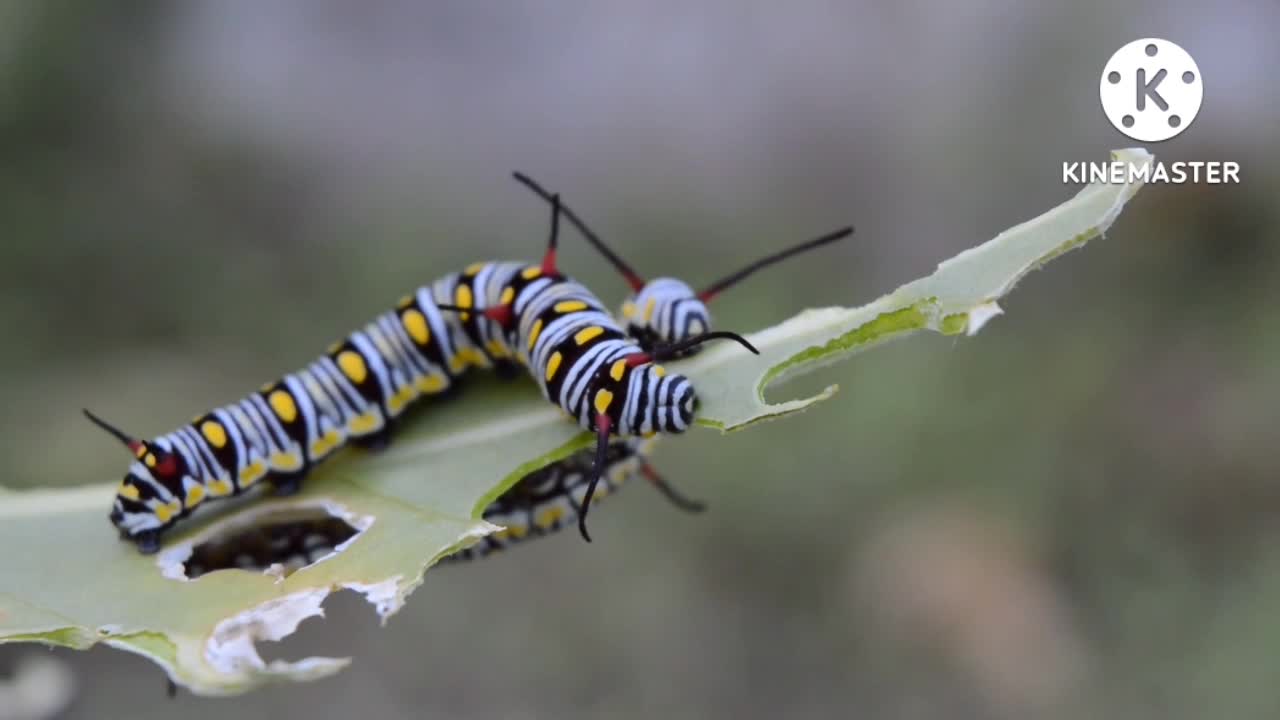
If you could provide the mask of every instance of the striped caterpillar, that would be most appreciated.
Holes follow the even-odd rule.
[[[477,542],[446,557],[441,562],[459,562],[483,557],[517,543],[552,534],[565,527],[577,517],[590,480],[594,459],[592,451],[582,451],[527,475],[490,504],[482,514],[484,519],[503,528]],[[609,447],[600,480],[592,499],[593,504],[612,494],[638,475],[642,475],[657,487],[680,509],[695,512],[703,509],[702,504],[685,499],[666,484],[647,460],[656,438],[617,440]]]
[[[626,333],[588,289],[559,272],[556,258],[561,205],[553,194],[551,234],[540,265],[511,262],[477,263],[404,297],[396,307],[329,348],[319,359],[237,402],[213,410],[174,431],[149,441],[134,438],[85,410],[87,417],[126,445],[135,458],[118,489],[109,519],[143,554],[158,551],[162,533],[210,499],[237,495],[266,480],[282,496],[296,492],[309,469],[348,443],[377,448],[388,443],[393,423],[419,398],[443,393],[470,368],[526,367],[545,396],[597,436],[594,460],[576,512],[580,534],[590,541],[584,520],[596,487],[608,464],[611,439],[685,432],[692,419],[697,397],[687,378],[664,370],[660,364],[714,338],[729,338],[755,351],[743,337],[724,331],[704,331],[671,343],[641,344]]]

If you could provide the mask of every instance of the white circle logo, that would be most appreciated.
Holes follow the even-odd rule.
[[[1173,42],[1156,38],[1145,38],[1128,43],[1113,54],[1103,69],[1100,84],[1100,99],[1105,114],[1116,129],[1133,139],[1146,142],[1157,142],[1173,138],[1191,125],[1201,106],[1203,98],[1203,81],[1197,64],[1185,50]]]

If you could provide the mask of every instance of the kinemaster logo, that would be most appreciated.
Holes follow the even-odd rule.
[[[1189,131],[1205,100],[1205,80],[1197,63],[1190,53],[1176,43],[1160,38],[1142,38],[1128,43],[1116,51],[1102,68],[1099,84],[1099,95],[1104,117],[1120,132],[1132,139],[1147,143],[1160,143]],[[1239,184],[1241,167],[1236,161],[1210,160],[1159,162],[1136,165],[1125,161],[1097,162],[1063,162],[1062,179],[1066,184],[1143,182],[1174,184],[1196,183],[1213,184]]]

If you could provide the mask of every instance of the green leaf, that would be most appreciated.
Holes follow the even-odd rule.
[[[526,474],[586,446],[590,439],[538,395],[531,383],[502,383],[484,380],[467,389],[466,397],[417,415],[387,451],[374,455],[350,451],[318,468],[301,494],[287,499],[244,498],[180,526],[157,556],[141,556],[128,544],[117,541],[106,518],[115,483],[68,489],[0,493],[0,642],[34,642],[82,649],[101,643],[144,655],[162,666],[175,682],[204,695],[237,694],[274,680],[308,680],[335,673],[349,661],[337,657],[263,663],[253,642],[283,638],[314,614],[329,594],[344,587],[364,593],[384,619],[397,610],[435,560],[497,529],[478,518],[486,504]],[[1091,185],[1065,203],[939,265],[937,271],[863,307],[810,310],[749,338],[762,352],[756,357],[727,342],[672,367],[691,377],[700,395],[699,424],[728,431],[798,411],[834,394],[834,385],[816,396],[769,404],[762,395],[768,385],[918,330],[972,335],[1000,311],[997,303],[1027,272],[1105,232],[1140,185]],[[276,516],[302,513],[339,515],[360,532],[331,555],[294,573],[215,572],[189,581],[181,568],[193,545]],[[1115,159],[1149,164],[1149,153],[1135,149],[1114,152]]]

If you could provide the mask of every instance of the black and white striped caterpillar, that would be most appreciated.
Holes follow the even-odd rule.
[[[484,519],[503,528],[477,542],[446,557],[441,562],[458,562],[486,556],[514,544],[553,534],[576,520],[589,484],[594,462],[594,452],[582,451],[527,475],[490,504],[483,512]],[[593,504],[617,492],[622,486],[642,474],[658,487],[678,506],[690,511],[702,510],[702,505],[684,499],[667,486],[649,463],[648,457],[657,438],[630,438],[612,443],[607,451],[604,469],[592,500]]]
[[[388,442],[392,425],[418,398],[443,393],[468,369],[525,366],[548,398],[598,437],[594,458],[577,510],[578,527],[588,541],[584,518],[601,475],[608,467],[611,438],[685,432],[692,419],[697,397],[687,378],[664,370],[659,363],[715,338],[730,338],[755,351],[736,333],[703,331],[672,342],[640,342],[630,337],[585,287],[558,272],[556,257],[560,206],[558,196],[552,196],[552,227],[547,250],[540,265],[512,262],[477,263],[402,298],[396,307],[328,349],[318,360],[235,403],[212,410],[176,430],[149,441],[135,439],[85,410],[91,420],[121,440],[136,456],[117,492],[110,519],[144,554],[157,551],[161,534],[208,499],[237,495],[266,480],[281,494],[295,493],[309,469],[348,443],[377,447]],[[597,247],[616,260],[599,240],[589,235]],[[539,187],[517,176],[547,197]]]

